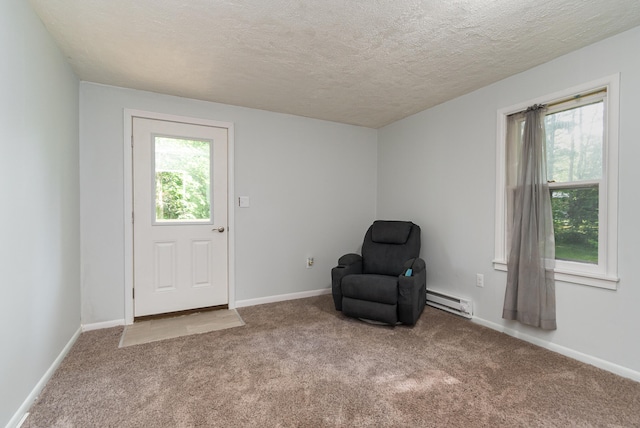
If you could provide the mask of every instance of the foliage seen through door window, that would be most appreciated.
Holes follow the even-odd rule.
[[[210,203],[210,141],[198,141],[166,137],[155,137],[155,205],[156,221],[210,221],[211,208]]]

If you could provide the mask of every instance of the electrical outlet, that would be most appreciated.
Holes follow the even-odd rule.
[[[484,287],[484,275],[482,274],[476,274],[476,286],[479,287]]]
[[[306,260],[306,268],[311,268],[313,266],[314,262],[314,258],[312,257],[308,257]]]

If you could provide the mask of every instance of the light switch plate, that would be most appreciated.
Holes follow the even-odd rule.
[[[246,208],[250,206],[250,201],[248,196],[240,196],[239,199],[239,207],[244,208]]]

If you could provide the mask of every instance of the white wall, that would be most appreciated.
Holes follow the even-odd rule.
[[[80,327],[79,206],[78,155],[78,81],[37,17],[24,0],[5,0],[0,3],[0,50],[3,58],[0,64],[0,128],[2,132],[0,162],[0,194],[3,198],[0,213],[0,271],[2,275],[2,297],[0,301],[0,335],[2,342],[0,356],[0,427],[8,423]]]
[[[123,108],[163,113],[235,123],[235,194],[250,197],[251,208],[234,208],[236,241],[236,301],[321,289],[330,287],[330,269],[345,252],[356,251],[369,224],[374,219],[376,202],[377,136],[375,130],[294,116],[82,82],[80,86],[80,150],[82,262],[82,324],[106,322],[124,319],[124,243],[123,172],[125,167],[123,153]],[[316,258],[313,269],[304,268],[307,255]]]
[[[637,268],[640,251],[640,200],[637,195],[640,178],[638,163],[640,156],[640,56],[636,54],[640,42],[640,27],[559,58],[553,61],[387,126],[379,131],[378,217],[413,219],[423,227],[423,253],[428,265],[428,286],[473,299],[475,316],[497,328],[512,328],[553,349],[561,349],[577,356],[584,354],[614,366],[640,374],[640,341],[638,337],[638,303],[640,299],[640,272]],[[617,292],[567,283],[557,283],[558,330],[553,332],[544,332],[500,319],[507,273],[493,270],[496,148],[496,116],[499,109],[619,72],[621,76],[620,112],[619,217],[619,275],[621,279]],[[475,287],[475,273],[485,274],[485,288]]]

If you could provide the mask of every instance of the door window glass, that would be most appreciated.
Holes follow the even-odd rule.
[[[211,200],[210,196],[211,166],[211,142],[190,140],[163,136],[154,136],[154,165],[155,223],[172,222],[211,222]]]

